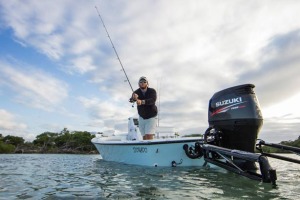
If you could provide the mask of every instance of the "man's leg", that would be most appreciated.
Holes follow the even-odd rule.
[[[140,132],[143,137],[143,140],[147,140],[147,138],[145,134],[145,120],[141,117],[139,115],[139,128]]]
[[[155,116],[154,118],[152,118],[145,120],[145,139],[148,140],[153,140],[154,134],[155,136],[156,124],[157,120]]]

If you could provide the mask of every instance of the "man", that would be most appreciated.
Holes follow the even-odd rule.
[[[136,101],[138,113],[139,115],[139,129],[143,137],[143,140],[152,140],[155,133],[156,125],[157,108],[155,104],[157,97],[155,89],[151,88],[149,88],[149,84],[147,78],[143,76],[139,79],[139,89],[135,90],[130,99],[130,103]]]

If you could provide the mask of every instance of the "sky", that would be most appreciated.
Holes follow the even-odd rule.
[[[59,132],[65,128],[74,131],[104,132],[113,130],[118,133],[127,131],[127,117],[137,116],[137,111],[128,101],[132,92],[95,8],[97,6],[133,88],[137,90],[139,77],[144,76],[148,78],[150,86],[158,91],[159,122],[161,126],[173,126],[181,135],[203,133],[208,127],[207,109],[209,100],[215,92],[237,85],[250,83],[255,85],[255,91],[259,101],[264,119],[264,124],[258,137],[268,142],[278,142],[298,139],[300,132],[300,77],[300,0],[254,0],[250,1],[238,0],[159,0],[97,0],[42,0],[10,1],[0,0],[0,133],[22,137],[27,141],[32,141],[38,135],[44,132]]]

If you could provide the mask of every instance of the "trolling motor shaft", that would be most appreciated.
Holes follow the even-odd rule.
[[[298,154],[299,156],[300,152],[300,148],[294,147],[289,146],[280,144],[268,143],[262,140],[261,139],[257,145],[256,144],[256,149],[263,155],[277,159],[278,159],[294,163],[300,164],[300,160],[295,159],[286,157],[286,156],[275,155],[275,154],[263,152],[262,146],[268,146],[270,147],[279,149],[288,151],[292,153]]]

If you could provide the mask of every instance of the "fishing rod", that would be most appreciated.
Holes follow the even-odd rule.
[[[99,17],[101,21],[106,32],[112,46],[112,48],[113,48],[119,62],[126,77],[127,81],[128,82],[130,87],[132,91],[133,92],[134,92],[133,88],[130,82],[125,70],[121,61],[114,45],[109,34],[107,29],[101,16],[99,11],[98,10],[97,6],[95,6],[96,9]],[[134,106],[133,104],[132,107]]]

